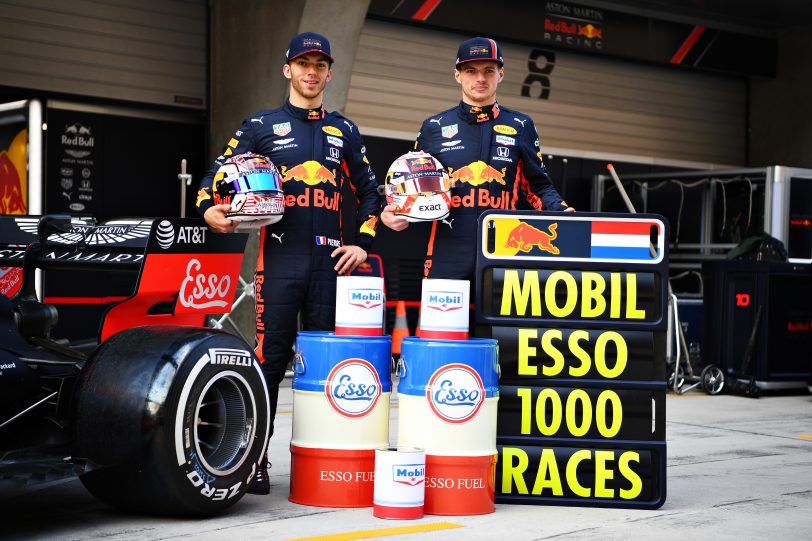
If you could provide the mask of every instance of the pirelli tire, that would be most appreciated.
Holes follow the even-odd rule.
[[[91,493],[108,504],[130,511],[179,516],[201,516],[219,513],[236,503],[245,493],[247,482],[255,472],[256,464],[266,451],[270,417],[268,393],[258,360],[243,340],[221,331],[200,328],[155,326],[129,329],[115,335],[102,344],[82,369],[75,402],[74,457],[86,461],[87,469],[79,478]]]

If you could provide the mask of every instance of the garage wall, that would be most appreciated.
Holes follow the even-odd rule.
[[[531,115],[539,128],[543,150],[594,152],[631,156],[650,156],[666,159],[735,166],[745,165],[746,156],[747,85],[745,80],[595,57],[526,46],[502,43],[506,72],[498,93],[500,103]],[[385,136],[413,136],[427,116],[450,107],[460,100],[460,90],[453,78],[453,62],[459,42],[466,36],[371,20],[366,20],[353,70],[345,113],[369,133]],[[528,98],[521,95],[526,82],[527,87]]]
[[[207,61],[207,0],[28,0],[0,0],[0,84],[6,86],[149,103],[202,109],[206,107]]]

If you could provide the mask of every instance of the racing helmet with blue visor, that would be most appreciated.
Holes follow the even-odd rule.
[[[251,225],[257,226],[266,225],[280,221],[284,212],[284,198],[281,175],[269,158],[260,154],[244,153],[229,158],[218,170],[214,177],[213,192],[217,203],[231,204],[231,211],[225,214],[232,220],[246,222],[262,222]]]

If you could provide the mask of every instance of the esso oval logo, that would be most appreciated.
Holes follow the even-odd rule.
[[[426,389],[426,397],[433,412],[441,419],[449,423],[458,424],[466,423],[475,417],[484,403],[485,393],[483,381],[477,372],[469,366],[462,364],[448,364],[435,371],[429,380]]]
[[[325,387],[325,394],[332,409],[344,417],[353,418],[360,418],[365,416],[373,410],[382,393],[382,387],[380,379],[373,365],[366,360],[354,358],[341,361],[329,373]]]

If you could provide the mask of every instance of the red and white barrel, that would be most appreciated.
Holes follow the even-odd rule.
[[[290,501],[301,504],[326,507],[368,507],[373,505],[375,458],[375,449],[388,446],[389,440],[388,424],[391,387],[391,340],[390,336],[362,337],[338,336],[325,332],[300,332],[297,336],[294,364],[291,456]]]
[[[378,518],[393,519],[416,519],[424,517],[425,461],[425,450],[416,448],[383,448],[375,450],[375,470],[373,515]]]
[[[421,304],[418,335],[423,338],[432,339],[463,340],[467,339],[469,335],[469,296],[470,282],[466,280],[436,279],[423,279],[422,284]]]
[[[341,276],[337,278],[336,301],[335,335],[382,336],[385,311],[384,279],[380,277],[362,276]]]
[[[407,337],[403,339],[399,371],[398,395],[399,407],[397,445],[426,449],[426,466],[425,513],[439,515],[476,515],[494,512],[497,406],[499,393],[497,341],[492,339],[472,339],[464,341],[434,340]]]

